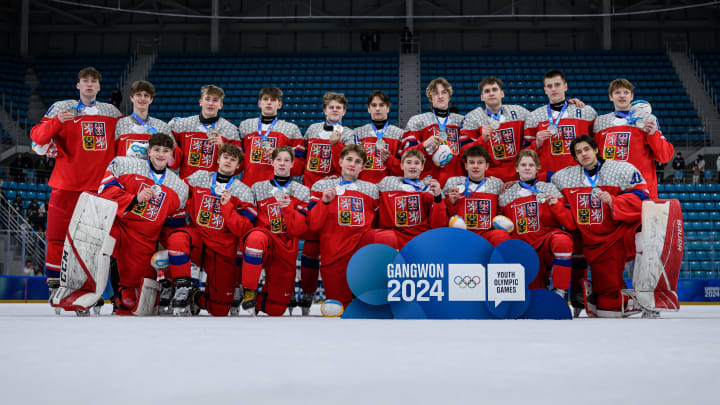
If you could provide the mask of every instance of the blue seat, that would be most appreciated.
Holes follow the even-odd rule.
[[[5,194],[7,200],[13,200],[16,198],[17,192],[14,190],[9,190],[3,193]]]
[[[25,191],[29,188],[28,187],[27,183],[23,182],[18,182],[17,185],[16,189],[18,190]]]

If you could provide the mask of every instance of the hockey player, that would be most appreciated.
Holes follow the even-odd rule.
[[[481,146],[475,145],[465,150],[462,157],[468,177],[460,176],[449,178],[442,193],[448,196],[446,200],[447,208],[447,216],[459,215],[465,222],[467,229],[482,236],[495,246],[511,238],[509,233],[500,229],[492,229],[493,218],[498,214],[498,196],[503,185],[502,181],[494,177],[485,177],[485,173],[489,165],[490,157],[486,149]]]
[[[584,254],[589,263],[592,274],[592,292],[595,302],[586,303],[586,313],[590,316],[624,316],[639,312],[633,299],[622,292],[625,286],[623,272],[625,263],[635,257],[635,234],[640,224],[642,201],[648,199],[647,185],[637,168],[626,162],[602,159],[597,144],[593,138],[586,134],[575,139],[570,146],[579,165],[569,167],[558,172],[552,177],[552,182],[561,191],[570,206],[573,218],[582,236]]]
[[[537,174],[540,169],[540,161],[535,151],[526,149],[520,151],[515,160],[515,166],[520,180],[500,195],[499,206],[503,215],[511,219],[514,225],[513,238],[522,240],[534,247],[540,260],[538,276],[530,285],[530,289],[550,287],[562,297],[567,298],[571,277],[571,261],[573,250],[573,241],[571,236],[560,228],[560,226],[573,230],[577,228],[568,209],[564,197],[552,183],[537,181]]]
[[[94,67],[88,67],[81,70],[78,74],[77,88],[80,94],[80,100],[68,100],[56,102],[50,107],[40,123],[33,127],[30,134],[33,142],[41,146],[41,152],[57,156],[55,166],[48,184],[52,189],[48,210],[46,264],[46,273],[48,285],[52,294],[59,286],[60,267],[64,241],[70,220],[78,198],[83,191],[96,191],[105,170],[115,155],[115,132],[116,124],[121,114],[113,105],[95,101],[100,88],[101,75]]]
[[[348,127],[342,126],[342,120],[347,110],[347,100],[344,94],[329,92],[323,96],[323,111],[325,115],[325,122],[312,124],[307,130],[304,137],[307,154],[307,161],[303,178],[303,184],[311,190],[315,183],[322,179],[338,176],[340,168],[337,164],[340,154],[344,146],[339,140],[343,137],[354,138],[353,131]],[[298,304],[304,314],[308,314],[313,298],[312,292],[316,291],[319,272],[320,248],[317,241],[319,237],[313,232],[309,232],[305,237],[301,258],[301,278],[302,288],[304,292]]]
[[[353,297],[346,278],[347,265],[352,255],[361,247],[371,243],[386,243],[392,246],[395,242],[380,239],[376,229],[371,229],[377,210],[379,193],[375,184],[357,180],[366,160],[364,148],[358,145],[347,145],[340,154],[341,177],[322,180],[316,183],[312,189],[307,220],[309,228],[319,233],[321,265],[320,270],[327,299],[339,300],[345,308],[351,302]],[[308,294],[314,291],[303,290]]]
[[[455,176],[461,176],[465,174],[460,156],[463,147],[476,140],[460,133],[464,116],[449,112],[449,104],[453,91],[449,82],[445,78],[439,77],[430,82],[426,89],[426,95],[431,102],[432,111],[411,117],[407,124],[403,138],[403,151],[411,148],[419,150],[425,155],[427,160],[421,178],[424,178],[429,175],[438,180],[444,186],[448,178]]]
[[[384,92],[375,90],[369,95],[367,101],[367,107],[371,122],[354,130],[353,134],[344,134],[339,142],[344,146],[350,144],[360,144],[365,148],[368,158],[364,168],[360,175],[360,179],[376,184],[387,176],[401,175],[401,171],[399,166],[402,147],[401,143],[403,134],[403,130],[389,123],[388,115],[391,107],[390,99]]]
[[[144,284],[147,278],[155,283],[156,273],[150,263],[151,258],[164,231],[183,226],[185,222],[184,208],[188,197],[188,186],[173,172],[167,169],[167,165],[173,155],[174,141],[170,135],[159,133],[152,135],[148,141],[148,160],[126,157],[116,157],[110,164],[102,181],[99,191],[101,197],[115,201],[118,205],[117,215],[111,233],[116,242],[113,254],[117,261],[120,287],[114,302],[118,316],[136,313],[138,306],[146,300]]]
[[[271,179],[273,175],[273,170],[271,158],[273,149],[282,146],[287,145],[293,148],[294,158],[292,176],[302,176],[305,160],[305,147],[303,137],[298,128],[295,124],[279,119],[278,112],[282,107],[282,91],[276,87],[266,87],[260,90],[258,104],[261,111],[260,117],[244,120],[239,126],[239,132],[242,145],[246,158],[244,162],[242,181],[249,187],[257,182]]]
[[[538,176],[540,180],[549,181],[554,173],[564,168],[575,164],[570,148],[571,141],[581,135],[592,135],[593,122],[598,115],[590,105],[582,107],[568,102],[565,97],[568,87],[564,74],[558,70],[551,70],[545,73],[543,81],[545,93],[548,97],[549,103],[532,111],[525,121],[525,138],[524,147],[528,147],[537,152],[540,158],[542,170]]]
[[[149,107],[153,102],[156,94],[154,86],[150,82],[144,81],[136,81],[131,85],[130,92],[130,100],[133,105],[133,113],[129,116],[122,118],[118,121],[115,134],[115,138],[117,142],[117,156],[127,156],[147,159],[147,142],[151,135],[159,132],[169,134],[171,133],[170,127],[163,121],[149,116]]]
[[[658,129],[657,119],[653,115],[647,116],[639,114],[634,115],[631,106],[634,95],[634,87],[627,79],[616,79],[609,84],[609,97],[614,106],[615,112],[600,116],[596,119],[594,125],[595,138],[601,150],[601,156],[605,159],[612,159],[629,162],[638,169],[647,183],[651,198],[657,198],[657,175],[655,169],[655,160],[665,164],[674,156],[674,147],[663,135]]]
[[[417,149],[409,149],[403,154],[400,165],[405,177],[388,176],[378,183],[378,188],[380,192],[379,227],[383,228],[383,232],[392,232],[398,243],[396,248],[400,249],[414,237],[432,228],[447,227],[448,220],[440,184],[437,180],[429,178],[425,181],[420,181],[420,175],[423,169],[426,157]]]
[[[299,247],[299,238],[307,231],[306,212],[310,197],[310,190],[299,183],[292,181],[291,172],[295,155],[293,149],[288,146],[281,146],[273,150],[272,163],[275,175],[272,179],[255,183],[251,188],[253,196],[257,204],[258,218],[256,225],[244,238],[242,284],[245,290],[243,308],[254,314],[258,310],[273,316],[281,316],[285,311],[294,293],[296,270],[296,263]],[[265,281],[260,295],[256,297],[256,292],[263,267],[265,271]]]
[[[465,116],[461,132],[467,139],[476,139],[475,144],[482,146],[491,154],[491,159],[487,174],[507,182],[516,179],[515,158],[523,145],[524,123],[530,112],[523,107],[516,105],[502,105],[504,94],[502,87],[502,81],[498,78],[490,76],[483,79],[478,85],[484,105],[473,110]]]
[[[175,292],[171,305],[176,315],[189,315],[192,311],[190,306],[196,306],[195,310],[204,309],[214,316],[226,316],[230,312],[233,301],[235,288],[240,280],[236,257],[237,248],[241,237],[251,229],[257,215],[251,191],[245,184],[232,177],[242,163],[242,151],[236,146],[228,143],[219,148],[217,172],[198,170],[185,180],[189,187],[190,197],[187,207],[191,220],[189,226],[171,232],[168,238],[170,272],[174,280]],[[191,291],[191,261],[201,266],[207,274],[206,288],[204,293]]]
[[[179,169],[180,177],[184,179],[198,170],[217,171],[218,151],[222,144],[227,142],[234,143],[240,146],[237,127],[220,116],[219,111],[223,108],[224,91],[219,87],[212,85],[207,85],[201,88],[201,97],[199,103],[201,110],[200,115],[177,119],[173,122],[171,126],[177,145],[175,152],[173,169]]]

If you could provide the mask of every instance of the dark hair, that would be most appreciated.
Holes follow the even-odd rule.
[[[262,99],[264,95],[266,95],[273,99],[281,100],[283,95],[283,92],[277,87],[272,86],[268,86],[261,89],[259,92],[258,99]]]
[[[239,162],[243,160],[244,154],[242,150],[234,144],[228,143],[224,143],[220,148],[218,152],[218,159],[224,153],[234,157],[238,158]]]
[[[148,141],[148,151],[154,146],[161,146],[170,148],[171,150],[175,147],[175,143],[171,135],[159,132],[152,135],[151,136]]]
[[[273,160],[277,158],[281,152],[285,152],[289,154],[292,162],[293,160],[294,162],[294,153],[293,148],[287,145],[285,145],[275,148],[272,153],[271,158]]]
[[[390,99],[388,95],[382,91],[378,90],[374,90],[376,91],[371,92],[368,97],[367,100],[367,106],[371,106],[370,105],[375,97],[379,98],[380,99],[381,99],[389,108],[391,104]]]
[[[559,70],[554,69],[550,69],[552,70],[548,70],[544,75],[543,79],[543,83],[545,79],[547,79],[559,76],[565,84],[566,82],[566,78],[563,72]]]
[[[89,67],[84,68],[78,72],[78,81],[79,81],[83,78],[87,77],[91,77],[96,78],[100,83],[102,76],[95,68],[91,66]]]
[[[465,150],[462,156],[462,159],[465,163],[469,157],[484,157],[487,163],[490,163],[490,155],[484,147],[479,145],[475,145]]]
[[[131,96],[142,91],[147,92],[150,96],[154,98],[156,94],[156,91],[154,87],[150,82],[142,80],[133,82],[131,86],[130,91]]]
[[[570,146],[571,154],[577,163],[575,148],[578,143],[584,142],[589,144],[593,150],[598,150],[598,145],[594,138],[586,134],[584,134],[578,137],[577,137],[571,142]]]
[[[502,80],[496,77],[490,76],[488,76],[483,79],[478,85],[478,90],[479,88],[482,92],[484,86],[488,85],[497,84],[501,91],[503,83]]]
[[[362,158],[363,164],[367,162],[367,155],[364,147],[360,145],[354,144],[349,144],[342,149],[340,156],[341,160],[348,154],[352,152],[355,153]]]

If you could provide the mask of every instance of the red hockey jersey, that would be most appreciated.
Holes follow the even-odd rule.
[[[308,229],[306,220],[307,210],[310,199],[310,190],[298,182],[292,181],[283,188],[275,186],[272,180],[255,183],[251,188],[257,206],[258,216],[256,227],[268,230],[272,235],[280,240],[284,247],[295,254],[292,260],[296,260],[299,239]],[[283,193],[288,195],[291,200],[290,205],[284,208],[280,208],[277,200]]]
[[[117,156],[124,156],[139,157],[147,159],[146,149],[148,140],[153,132],[130,115],[120,119],[117,124],[115,133]],[[149,123],[157,132],[167,134],[172,136],[172,132],[169,125],[163,121],[149,116]],[[144,150],[141,145],[145,146]]]
[[[271,155],[265,152],[262,147],[262,137],[258,132],[258,126],[259,118],[244,120],[239,126],[239,135],[242,142],[242,148],[244,152],[243,172],[242,181],[249,187],[259,181],[272,179],[274,171],[272,166]],[[305,163],[305,147],[303,137],[297,125],[283,120],[278,120],[272,128],[270,124],[261,124],[261,130],[267,141],[275,148],[282,146],[290,146],[294,152],[294,158],[291,176],[302,176]]]
[[[402,150],[401,143],[403,135],[403,130],[393,125],[389,125],[382,136],[382,144],[388,149],[390,156],[386,162],[383,162],[377,145],[378,139],[372,123],[357,128],[350,134],[343,134],[340,141],[343,147],[349,144],[357,144],[363,146],[367,155],[367,160],[363,169],[358,179],[376,184],[387,176],[401,175],[400,164],[400,159]],[[337,171],[340,172],[339,163],[335,162]],[[377,129],[382,132],[382,127]]]
[[[446,196],[452,187],[458,187],[464,191],[454,206],[446,198],[447,212],[448,217],[455,215],[459,216],[465,221],[467,229],[480,235],[492,230],[492,226],[493,219],[498,213],[498,197],[503,184],[500,179],[493,177],[484,177],[485,182],[478,189],[478,184],[468,181],[468,177],[453,177],[448,180],[444,188],[443,192]],[[469,193],[469,196],[464,193]]]
[[[212,126],[204,126],[199,119],[199,115],[177,119],[172,122],[171,128],[176,142],[174,169],[179,168],[180,178],[186,178],[197,170],[218,171],[218,148],[209,141],[208,132],[212,129],[216,130],[224,142],[230,142],[241,148],[237,127],[223,118],[219,118]]]
[[[324,129],[325,122],[312,124],[307,130],[304,136],[305,147],[307,152],[306,163],[303,179],[303,184],[310,189],[318,181],[332,175],[340,176],[339,165],[340,154],[344,146],[340,141],[331,146],[329,139],[331,132]],[[349,127],[344,127],[341,136],[352,136],[353,132]]]

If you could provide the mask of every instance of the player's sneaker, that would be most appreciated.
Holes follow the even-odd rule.
[[[243,286],[237,286],[234,291],[233,300],[231,305],[230,314],[232,316],[238,316],[240,313],[240,308],[243,301]]]
[[[191,310],[190,306],[192,301],[192,285],[190,279],[187,277],[182,277],[175,279],[175,292],[171,304],[174,316],[187,316],[191,315]]]
[[[298,306],[301,308],[301,312],[302,316],[308,316],[310,313],[310,309],[313,302],[314,296],[314,294],[307,293],[303,292],[302,296],[298,302]]]
[[[255,316],[256,312],[255,308],[256,306],[257,295],[256,291],[248,288],[244,290],[244,298],[242,304],[242,308],[247,311],[253,316]]]
[[[60,287],[60,282],[59,278],[47,278],[47,282],[49,293],[49,302],[52,306],[53,299],[54,297],[57,293]],[[56,314],[60,316],[61,310],[61,308],[57,307],[54,308]]]
[[[171,307],[171,303],[174,296],[174,288],[170,282],[170,281],[166,279],[160,280],[160,284],[162,288],[160,295],[159,302],[159,315],[172,315],[173,311]]]

